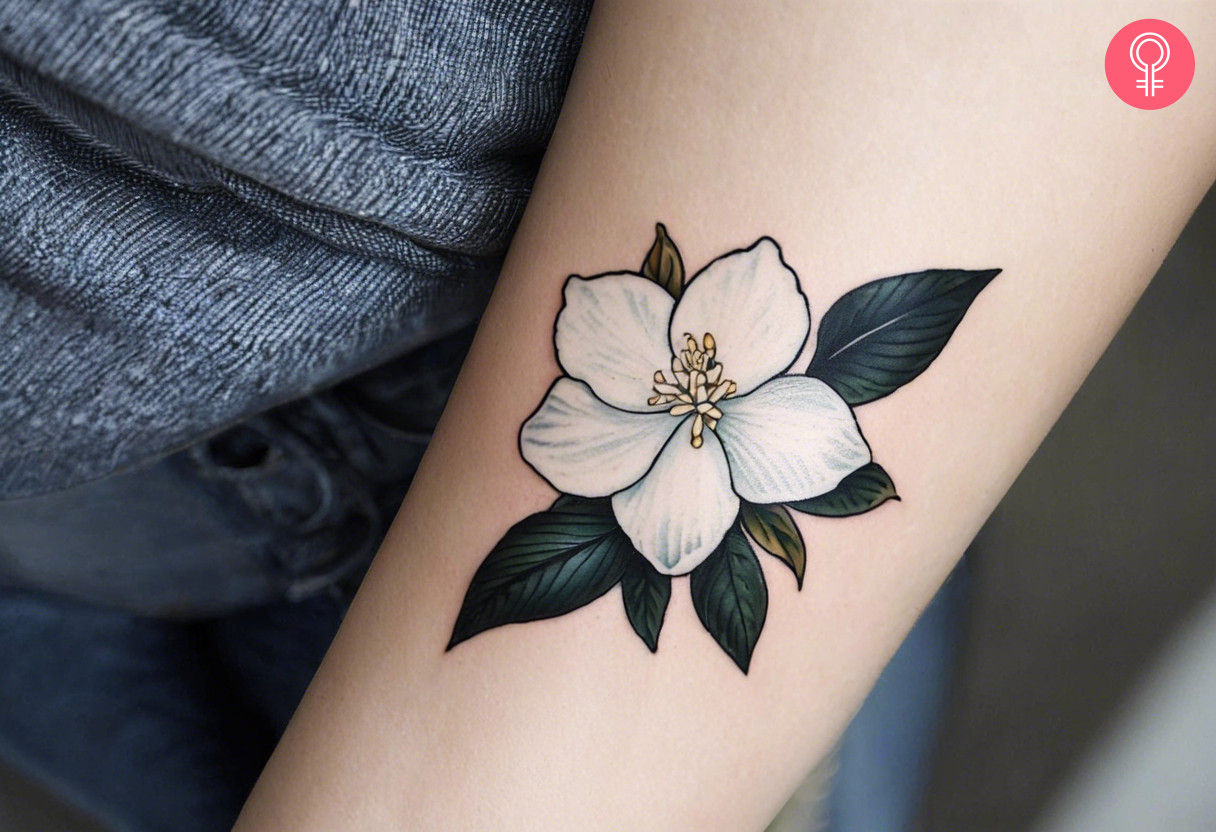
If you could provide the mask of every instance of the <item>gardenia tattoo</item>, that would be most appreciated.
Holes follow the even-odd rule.
[[[887,395],[920,374],[940,353],[972,301],[999,272],[938,269],[872,281],[844,295],[821,320],[815,352],[806,373],[789,374],[812,328],[808,302],[776,242],[769,238],[716,259],[686,283],[680,254],[661,225],[640,271],[568,278],[554,336],[558,361],[564,372],[520,431],[520,452],[526,462],[561,494],[552,507],[513,526],[481,565],[470,584],[448,648],[494,626],[562,615],[591,602],[620,583],[628,621],[654,652],[675,576],[687,575],[698,618],[724,650],[746,673],[766,616],[768,597],[762,570],[748,539],[789,566],[802,588],[807,550],[790,510],[832,518],[860,514],[898,496],[889,475],[874,461],[851,408]]]

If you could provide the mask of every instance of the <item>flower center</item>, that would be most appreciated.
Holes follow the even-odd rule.
[[[648,399],[649,406],[671,404],[669,411],[671,416],[682,417],[694,412],[691,429],[691,446],[699,449],[703,443],[702,435],[705,427],[714,430],[724,413],[716,406],[719,400],[733,395],[737,388],[736,382],[723,378],[723,365],[715,360],[716,344],[712,334],[707,332],[700,343],[690,334],[685,333],[687,347],[672,359],[671,374],[674,380],[669,380],[662,370],[656,371],[653,378],[655,395]]]

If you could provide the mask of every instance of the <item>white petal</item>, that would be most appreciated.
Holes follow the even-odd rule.
[[[712,431],[705,431],[703,447],[692,448],[687,421],[683,421],[681,429],[671,438],[649,473],[637,484],[613,497],[612,504],[616,518],[634,545],[661,573],[678,575],[690,572],[712,553],[738,515],[739,499],[732,490],[727,462],[720,443]]]
[[[756,503],[775,503],[809,498],[833,490],[845,476],[870,461],[870,452],[849,406],[823,381],[802,376],[782,376],[768,382],[746,397],[726,399],[718,404],[724,415],[716,428],[728,457],[734,488],[743,499]]]
[[[724,377],[736,382],[740,393],[747,393],[790,367],[801,352],[809,333],[810,318],[807,300],[800,290],[796,274],[783,262],[778,245],[769,238],[762,238],[750,248],[723,256],[708,265],[689,282],[674,312],[670,332],[671,344],[677,355],[685,347],[685,332],[700,340],[707,331],[712,334],[717,344],[717,360],[724,366]]]
[[[607,496],[638,481],[652,465],[667,440],[681,421],[665,412],[646,414],[626,412],[612,407],[598,400],[586,384],[563,377],[554,384],[540,407],[524,424],[520,433],[520,448],[523,458],[558,491],[585,497]]]
[[[666,340],[674,301],[671,296],[654,282],[635,274],[619,273],[589,278],[569,277],[564,290],[564,305],[557,318],[555,341],[558,361],[567,374],[588,384],[600,399],[616,407],[637,412],[652,412],[655,408],[646,404],[651,395],[655,371],[670,369],[672,354]]]

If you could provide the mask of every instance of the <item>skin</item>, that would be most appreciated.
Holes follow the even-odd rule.
[[[468,362],[417,479],[329,655],[236,827],[238,832],[376,830],[761,830],[811,766],[828,751],[892,652],[1070,398],[1147,283],[1216,173],[1216,8],[1204,3],[1156,4],[1152,13],[1181,27],[1195,47],[1197,66],[1190,92],[1166,110],[1141,112],[1116,99],[1103,78],[1102,59],[1111,36],[1144,10],[1109,2],[998,4],[609,2],[598,3],[551,150]],[[443,653],[468,580],[509,525],[551,503],[555,493],[519,458],[516,433],[557,375],[551,332],[567,274],[597,274],[639,264],[657,219],[666,223],[692,272],[722,252],[771,234],[802,279],[814,323],[842,293],[876,277],[936,266],[1006,270],[978,299],[944,352],[917,381],[857,411],[867,438],[904,499],[850,520],[799,517],[811,560],[801,594],[783,564],[761,556],[770,590],[768,620],[747,677],[715,646],[694,615],[685,579],[676,580],[657,656],[650,654],[625,622],[618,591],[559,619],[495,629]]]

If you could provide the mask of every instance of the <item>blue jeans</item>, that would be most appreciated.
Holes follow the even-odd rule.
[[[0,598],[0,750],[6,761],[115,829],[136,832],[219,832],[230,829],[244,800],[321,659],[340,620],[344,602],[328,593],[300,602],[281,602],[209,619],[177,621],[137,616],[40,593],[3,589]]]
[[[341,622],[350,596],[395,512],[449,392],[472,332],[465,330],[327,392],[270,411],[147,467],[44,496],[0,502],[0,755],[28,775],[120,830],[132,832],[218,832],[229,828]]]

